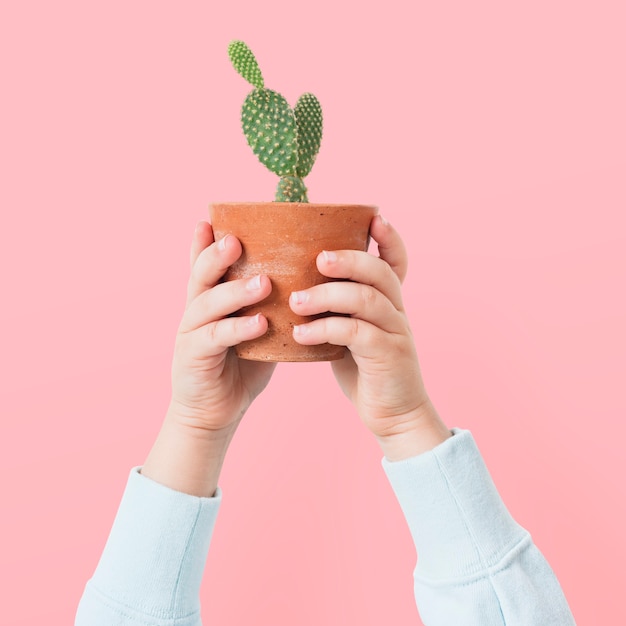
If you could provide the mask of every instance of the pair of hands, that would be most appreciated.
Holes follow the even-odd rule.
[[[400,235],[378,215],[371,221],[370,234],[378,244],[379,258],[366,252],[347,250],[319,252],[317,268],[325,276],[350,280],[329,282],[291,295],[289,304],[296,314],[311,315],[328,311],[350,315],[325,317],[294,328],[294,341],[309,345],[327,342],[346,346],[349,350],[343,359],[332,362],[333,371],[343,391],[352,402],[365,425],[375,436],[390,461],[412,456],[435,446],[450,435],[437,414],[425,391],[412,335],[402,302],[401,285],[407,270],[407,256]],[[239,359],[230,348],[240,342],[261,336],[267,329],[267,320],[262,316],[228,317],[235,311],[263,300],[271,291],[271,282],[267,276],[224,282],[220,278],[242,253],[241,243],[232,234],[216,242],[210,224],[201,221],[196,228],[191,251],[191,276],[188,284],[186,309],[178,330],[172,367],[172,397],[168,417],[179,425],[213,437],[223,432],[228,442],[253,400],[268,384],[276,364]]]

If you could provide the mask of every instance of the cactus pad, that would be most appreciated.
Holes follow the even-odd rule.
[[[264,165],[273,172],[280,176],[295,175],[298,155],[296,132],[296,125],[294,114],[284,97],[276,92],[266,89],[255,89],[247,97],[243,104],[241,118],[243,131],[253,151]]]
[[[278,202],[308,202],[307,193],[307,189],[301,178],[293,176],[285,176],[280,179],[276,193],[275,200]]]
[[[298,150],[297,175],[303,178],[309,174],[313,166],[321,144],[322,132],[323,128],[322,121],[322,111],[321,106],[318,100],[313,94],[305,93],[299,98],[294,111],[297,126]]]
[[[286,100],[281,94],[266,88],[259,66],[250,48],[242,41],[235,40],[230,43],[228,49],[229,57],[237,72],[256,88],[246,98],[242,106],[241,117],[242,128],[248,143],[262,164],[274,173],[281,177],[275,197],[276,201],[293,202],[308,202],[307,189],[302,179],[309,174],[315,161],[321,144],[323,120],[320,103],[313,94],[306,93],[301,96],[292,111]]]
[[[228,51],[230,59],[237,72],[245,79],[255,87],[261,90],[264,86],[264,81],[257,61],[254,55],[247,45],[242,41],[233,41],[229,44]]]

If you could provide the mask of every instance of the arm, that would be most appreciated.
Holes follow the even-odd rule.
[[[378,245],[380,258],[363,252],[345,250],[321,253],[316,262],[321,273],[334,278],[350,279],[317,286],[291,297],[292,310],[305,316],[332,310],[345,316],[328,316],[295,328],[294,339],[305,344],[328,342],[349,347],[348,356],[332,364],[338,382],[355,407],[366,427],[374,434],[384,454],[383,465],[409,525],[419,558],[415,573],[415,597],[423,622],[428,626],[543,626],[547,624],[570,625],[574,622],[555,575],[526,532],[509,515],[494,486],[469,431],[450,431],[437,413],[424,388],[412,335],[402,302],[401,285],[407,270],[407,256],[399,235],[384,219],[374,217],[370,233]]]
[[[529,533],[513,520],[499,495],[470,432],[454,429],[454,436],[432,450],[404,460],[392,462],[384,457],[382,463],[408,524],[418,555],[418,562],[414,572],[414,591],[421,618],[427,626],[459,625],[506,626],[574,625],[574,621],[560,586],[548,563],[533,543]]]
[[[210,225],[201,221],[195,232],[191,253],[191,270],[186,309],[177,334],[172,369],[172,398],[162,427],[143,467],[132,469],[114,524],[95,573],[87,585],[77,611],[76,626],[170,626],[200,626],[199,589],[213,529],[221,501],[218,479],[227,449],[247,408],[268,383],[275,364],[240,361],[229,348],[243,340],[258,337],[267,331],[267,322],[263,316],[228,318],[229,313],[267,297],[272,287],[266,276],[251,285],[245,281],[219,282],[225,271],[241,255],[241,245],[233,236],[215,243]]]

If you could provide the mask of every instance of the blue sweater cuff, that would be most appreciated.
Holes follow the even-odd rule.
[[[175,491],[142,475],[137,467],[132,469],[116,518],[98,566],[89,584],[91,588],[110,603],[123,607],[133,607],[143,614],[162,619],[185,619],[199,612],[199,590],[214,526],[221,501],[222,494],[219,488],[213,498],[202,498]]]
[[[531,540],[527,532],[513,520],[499,495],[472,436],[468,430],[453,429],[454,436],[430,451],[405,460],[392,462],[383,457],[382,464],[406,519],[418,554],[418,560],[415,572],[416,578],[440,583],[470,579],[497,565],[516,546],[522,547]]]

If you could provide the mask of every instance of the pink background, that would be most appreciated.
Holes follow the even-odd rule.
[[[293,102],[302,91],[313,91],[324,104],[326,132],[320,157],[308,180],[311,201],[374,203],[402,231],[412,258],[405,290],[427,388],[447,425],[471,428],[511,513],[529,530],[557,573],[579,624],[624,623],[625,495],[624,479],[626,312],[626,115],[624,2],[573,2],[384,2],[369,10],[364,3],[234,3],[84,2],[4,2],[0,11],[0,165],[2,306],[0,314],[2,418],[0,435],[2,624],[68,624],[103,547],[131,466],[144,462],[167,405],[173,339],[183,309],[191,234],[212,200],[272,200],[276,178],[257,163],[239,130],[239,109],[248,88],[230,67],[225,50],[231,38],[246,39],[258,56],[268,84]],[[380,451],[334,383],[327,364],[282,364],[268,390],[251,409],[234,440],[221,479],[224,496],[202,592],[206,623],[418,625],[411,588],[415,555],[407,528],[380,464]]]

